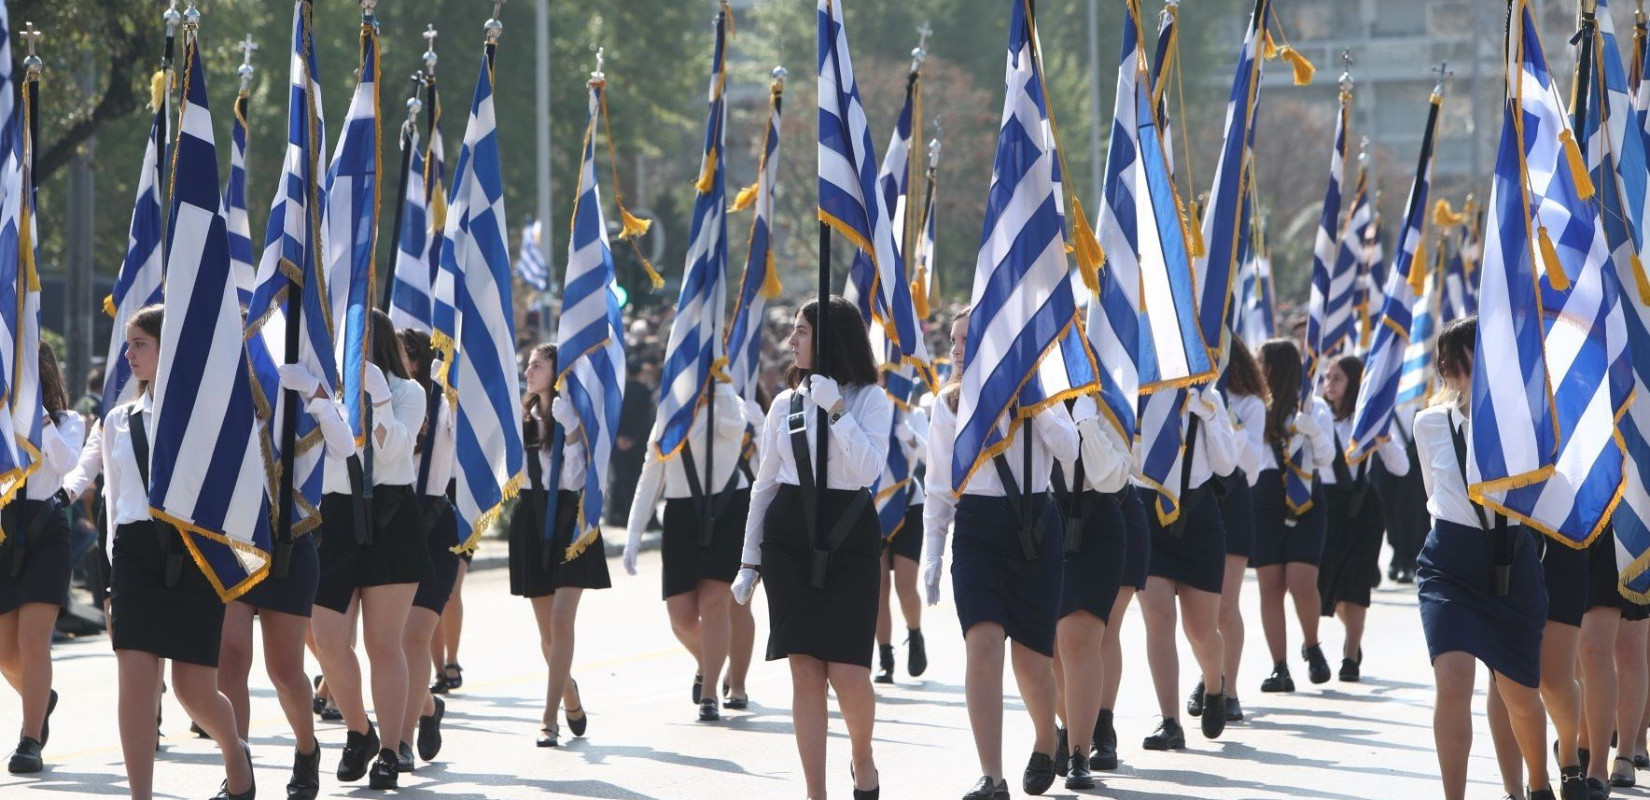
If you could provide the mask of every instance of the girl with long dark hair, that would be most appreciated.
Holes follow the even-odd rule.
[[[834,691],[851,741],[854,800],[876,800],[881,785],[872,752],[875,698],[870,679],[876,619],[880,530],[870,489],[883,471],[892,404],[880,386],[864,321],[854,305],[839,297],[831,297],[823,313],[828,314],[823,363],[817,363],[814,337],[821,311],[817,300],[801,307],[788,341],[793,357],[787,388],[775,398],[764,423],[761,449],[764,457],[753,486],[740,571],[733,585],[734,598],[748,604],[759,577],[766,589],[770,623],[767,660],[787,659],[793,685],[793,724],[809,798],[826,798],[827,687]],[[821,410],[825,411],[829,446],[823,493],[814,487]]]

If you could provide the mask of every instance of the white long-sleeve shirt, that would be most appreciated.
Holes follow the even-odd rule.
[[[436,402],[436,414],[434,422],[428,426],[424,436],[424,446],[430,448],[430,468],[425,489],[426,496],[444,496],[456,472],[456,419],[453,411],[444,400]],[[415,480],[422,463],[423,453],[418,451],[414,456]]]
[[[1070,488],[1109,494],[1117,492],[1125,486],[1134,470],[1133,453],[1111,422],[1099,415],[1092,396],[1079,398],[1073,410],[1073,416],[1080,438],[1079,457],[1084,473],[1083,486]],[[1074,479],[1077,461],[1061,461],[1061,468],[1068,484]]]
[[[106,415],[102,423],[95,426],[75,465],[63,479],[63,488],[72,499],[79,499],[101,473],[104,477],[104,496],[111,529],[127,524],[150,520],[148,489],[142,478],[131,437],[130,418],[134,411],[142,410],[149,441],[153,441],[154,418],[151,394],[146,392],[133,401],[116,407]],[[111,546],[114,538],[112,534],[109,539]]]
[[[1333,414],[1327,403],[1315,395],[1311,401],[1310,411],[1323,434],[1321,437],[1307,437],[1298,431],[1284,449],[1286,455],[1294,450],[1298,439],[1309,439],[1311,461],[1308,465],[1317,472],[1320,477],[1327,472],[1332,471],[1335,449],[1333,436],[1334,424]],[[1261,455],[1260,470],[1280,469],[1271,447],[1267,444]]]
[[[871,487],[881,474],[887,455],[887,432],[891,424],[893,405],[882,388],[873,384],[841,386],[845,413],[830,427],[826,487],[834,489],[856,490]],[[761,451],[764,455],[753,486],[744,542],[743,563],[760,566],[765,516],[781,484],[800,485],[791,442],[788,421],[792,396],[798,390],[788,389],[777,396],[768,411],[763,427]],[[803,418],[810,454],[817,451],[818,407],[809,399],[803,406]]]
[[[28,478],[26,488],[26,500],[46,500],[63,487],[66,475],[77,465],[78,457],[85,443],[85,423],[80,414],[70,411],[58,415],[57,419],[44,424],[43,431],[40,464],[36,471]]]
[[[1187,483],[1188,490],[1200,487],[1216,476],[1229,475],[1240,466],[1241,444],[1229,412],[1221,411],[1212,415],[1210,419],[1200,421],[1197,432],[1198,438],[1196,444],[1192,449],[1192,461]],[[1201,401],[1194,397],[1189,397],[1182,415],[1182,432],[1190,425],[1191,406]],[[1179,470],[1169,476],[1178,491]],[[1210,389],[1211,396],[1218,396]]]
[[[925,492],[923,484],[914,475],[919,465],[925,463],[927,443],[930,426],[927,412],[920,406],[914,404],[906,411],[905,420],[909,434],[899,437],[906,456],[911,474],[911,489],[908,500],[908,506],[923,505]]]
[[[1377,445],[1374,451],[1374,456],[1380,458],[1386,471],[1393,476],[1402,476],[1407,474],[1411,466],[1407,451],[1394,432],[1390,433],[1388,439]],[[1344,454],[1346,447],[1351,443],[1353,419],[1349,416],[1346,420],[1335,421],[1333,429],[1335,441],[1334,446],[1337,451]],[[1355,481],[1367,475],[1371,464],[1371,458],[1366,458],[1357,465],[1348,464],[1348,471]],[[1332,461],[1331,468],[1319,470],[1320,481],[1325,485],[1333,485],[1338,482]]]
[[[583,490],[587,466],[586,449],[583,436],[579,435],[579,428],[563,430],[562,466],[557,488],[562,491],[577,492]],[[534,448],[528,456],[538,458],[543,482],[550,479],[551,451],[543,447]],[[535,408],[529,416],[538,424],[542,437],[549,437],[549,424]],[[536,484],[530,489],[540,489]]]
[[[414,437],[424,424],[425,396],[418,382],[385,375],[391,390],[390,414],[385,414],[382,406],[374,408],[372,440],[373,449],[372,479],[375,486],[410,486],[416,481],[417,469],[413,454]],[[329,494],[347,494],[351,492],[346,460],[332,457],[329,452],[323,480],[323,491]]]
[[[1261,397],[1249,395],[1230,396],[1227,402],[1238,444],[1238,466],[1252,485],[1261,469],[1262,455],[1268,450],[1264,438],[1266,406]]]
[[[1466,438],[1471,436],[1470,421],[1465,419],[1452,406],[1435,406],[1420,411],[1414,419],[1414,432],[1420,469],[1427,496],[1427,510],[1434,518],[1476,529],[1484,527],[1470,500],[1454,447],[1450,428],[1458,428]]]
[[[639,533],[646,525],[661,494],[668,499],[691,498],[694,492],[683,463],[690,448],[701,491],[710,494],[720,493],[733,480],[733,489],[744,488],[750,484],[738,467],[743,448],[745,434],[750,421],[743,401],[728,383],[718,383],[716,390],[715,436],[712,444],[715,473],[708,482],[705,448],[706,424],[703,409],[696,411],[687,435],[687,446],[666,461],[659,456],[657,444],[662,434],[664,419],[657,420],[649,437],[643,466],[631,507],[628,523],[632,533]]]

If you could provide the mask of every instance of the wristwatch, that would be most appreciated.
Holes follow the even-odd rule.
[[[833,425],[847,412],[842,410],[830,414],[828,418],[828,424]]]

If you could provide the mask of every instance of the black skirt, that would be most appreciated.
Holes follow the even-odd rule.
[[[1418,466],[1413,466],[1404,476],[1392,476],[1377,464],[1375,475],[1386,505],[1387,539],[1393,550],[1393,562],[1397,567],[1413,569],[1416,565],[1416,558],[1432,524],[1430,513],[1426,508],[1425,486]],[[1412,466],[1421,463],[1415,447],[1412,441],[1408,446],[1408,456]]]
[[[322,537],[319,546],[321,573],[315,604],[343,614],[357,590],[372,586],[419,583],[428,578],[432,569],[427,548],[425,527],[421,512],[411,485],[381,485],[374,487],[373,508],[373,537],[371,545],[360,543],[356,534],[354,499],[348,494],[325,494],[322,501]]]
[[[924,534],[923,513],[925,508],[921,503],[907,507],[903,523],[891,538],[884,539],[883,546],[884,551],[913,562],[920,562],[922,553]]]
[[[1324,486],[1326,532],[1318,579],[1322,616],[1334,616],[1336,604],[1343,602],[1367,608],[1370,604],[1372,587],[1378,576],[1380,550],[1385,529],[1381,495],[1373,483],[1367,483],[1363,500],[1356,516],[1352,516],[1353,488],[1337,484]]]
[[[318,548],[314,535],[306,534],[293,539],[286,577],[275,576],[273,568],[267,577],[238,599],[257,609],[293,615],[307,618],[311,616],[318,589],[320,572]]]
[[[1549,599],[1547,620],[1579,628],[1589,605],[1589,554],[1587,550],[1575,549],[1546,537],[1536,537]]]
[[[662,596],[666,598],[695,591],[701,579],[731,584],[738,572],[750,502],[749,488],[717,494],[712,503],[720,506],[708,542],[702,542],[703,508],[700,502],[691,498],[667,499],[665,503],[661,549],[663,563]]]
[[[868,498],[840,547],[830,554],[824,587],[816,589],[811,584],[814,543],[811,538],[800,487],[782,482],[763,519],[762,582],[768,602],[770,636],[765,658],[771,661],[794,655],[813,657],[825,662],[872,666],[879,586],[880,527],[873,502]],[[826,490],[826,525],[834,526],[862,490]]]
[[[1059,618],[1064,618],[1080,611],[1085,611],[1107,623],[1123,579],[1124,566],[1127,559],[1128,536],[1122,507],[1125,491],[1106,495],[1095,491],[1082,491],[1079,508],[1082,528],[1080,546],[1075,551],[1071,542],[1066,542]]]
[[[60,510],[40,522],[40,527],[30,535],[9,535],[0,549],[0,614],[9,613],[28,603],[61,604],[68,590],[72,569],[72,556],[70,552],[70,530],[66,516]],[[37,517],[47,514],[48,505],[43,501],[23,500],[16,504],[22,507],[22,515],[16,524],[33,526]]]
[[[579,492],[558,491],[555,528],[551,548],[550,568],[545,569],[543,555],[543,530],[539,526],[543,518],[546,494],[543,490],[526,490],[521,493],[511,517],[509,532],[509,558],[510,590],[512,595],[533,598],[553,595],[558,588],[605,589],[611,586],[603,541],[599,533],[578,556],[564,561],[567,549],[572,544],[578,516]]]
[[[1250,485],[1240,469],[1225,478],[1215,478],[1210,481],[1223,481],[1223,494],[1219,499],[1227,555],[1241,557],[1247,559],[1252,556],[1254,547],[1255,525]]]
[[[419,582],[413,601],[413,606],[441,614],[450,598],[457,575],[460,556],[452,551],[459,543],[458,539],[456,509],[444,496],[425,496],[422,518],[427,522],[426,545],[432,567],[430,577]]]
[[[1180,513],[1186,516],[1178,537],[1170,535],[1153,512],[1147,514],[1152,536],[1148,574],[1177,582],[1193,589],[1219,594],[1223,586],[1225,563],[1224,531],[1218,502],[1212,495],[1212,487],[1207,483],[1182,495]],[[1156,507],[1156,492],[1149,492],[1144,499],[1148,507]]]
[[[1254,567],[1299,563],[1317,566],[1322,558],[1326,525],[1326,504],[1321,485],[1314,485],[1312,506],[1291,524],[1284,483],[1280,470],[1262,470],[1251,492],[1255,528],[1254,545],[1250,565]]]
[[[178,541],[171,546],[172,553],[182,553],[182,563],[175,586],[166,586],[167,549],[153,520],[119,525],[112,546],[110,613],[111,640],[114,649],[146,652],[167,659],[216,668],[218,661],[225,606],[209,581]],[[176,530],[167,529],[166,536],[177,538]]]
[[[1024,499],[1041,510],[1039,526],[1041,538],[1035,559],[1027,559],[1018,535],[1022,523],[1006,497],[963,494],[956,505],[952,553],[953,596],[964,635],[977,623],[1000,624],[1008,638],[1042,655],[1052,656],[1060,610],[1064,572],[1062,520],[1051,495],[1039,492]]]
[[[1145,503],[1146,490],[1131,485],[1126,487],[1121,494],[1123,499],[1121,505],[1127,538],[1121,586],[1133,588],[1138,591],[1144,589],[1147,575],[1151,550],[1151,527],[1147,520],[1148,510]]]
[[[1431,660],[1453,651],[1466,652],[1516,683],[1533,688],[1539,686],[1541,645],[1548,604],[1543,575],[1529,534],[1516,532],[1514,558],[1508,595],[1498,597],[1494,592],[1490,532],[1439,520],[1429,535],[1418,558],[1417,580],[1418,604]]]

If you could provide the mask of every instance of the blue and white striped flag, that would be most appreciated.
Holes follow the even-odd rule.
[[[724,170],[727,108],[725,104],[727,27],[730,13],[725,3],[716,18],[712,66],[709,79],[708,110],[683,280],[661,372],[658,418],[660,435],[653,445],[661,458],[673,458],[686,443],[693,419],[713,388],[716,373],[721,367],[722,330],[728,270],[725,175]]]
[[[1434,369],[1435,344],[1437,333],[1443,325],[1436,272],[1428,269],[1422,291],[1411,307],[1410,335],[1403,353],[1394,405],[1395,409],[1418,409],[1429,397],[1435,388],[1436,376]]]
[[[225,194],[231,265],[240,304],[245,307],[250,303],[256,279],[250,224],[248,216],[245,159],[248,137],[245,108],[251,93],[244,87],[237,96],[234,106],[234,120],[232,126],[230,172]]]
[[[1412,402],[1429,385],[1432,330],[1439,322],[1428,313],[1423,330],[1413,317],[1419,307],[1431,311],[1437,286],[1430,274],[1422,246],[1425,234],[1436,131],[1441,108],[1443,86],[1441,82],[1431,95],[1418,165],[1409,195],[1387,283],[1383,289],[1384,303],[1369,353],[1365,357],[1364,372],[1354,409],[1351,441],[1345,443],[1348,464],[1359,464],[1388,438],[1396,407]],[[1416,292],[1429,289],[1417,303]],[[1412,344],[1422,345],[1419,353]]]
[[[1026,2],[1011,2],[1003,115],[979,256],[976,263],[958,414],[959,423],[952,465],[931,465],[930,469],[951,469],[951,484],[960,495],[974,471],[1010,443],[1001,424],[1034,414],[1039,407],[1063,399],[1070,387],[1041,385],[1052,376],[1038,368],[1048,352],[1069,338],[1078,319],[1065,254],[1064,213],[1055,145],[1049,123],[1042,71],[1035,52],[1035,36]]]
[[[1446,324],[1455,319],[1475,314],[1477,311],[1475,299],[1468,288],[1470,284],[1462,252],[1465,242],[1461,241],[1448,256],[1443,259],[1442,288],[1440,294],[1442,322]]]
[[[495,44],[488,44],[483,56],[461,150],[456,165],[441,255],[443,272],[456,277],[455,288],[457,329],[456,350],[446,370],[457,404],[456,471],[456,504],[464,550],[473,549],[480,537],[502,511],[502,503],[517,492],[524,482],[524,458],[510,263],[505,237],[505,210],[493,88]]]
[[[1625,412],[1633,381],[1615,270],[1608,268],[1609,248],[1588,175],[1575,168],[1582,163],[1526,1],[1513,0],[1508,28],[1508,78],[1506,116],[1491,196],[1489,233],[1481,275],[1480,316],[1472,390],[1473,420],[1469,462],[1469,491],[1476,500],[1574,547],[1586,545],[1601,531],[1623,490],[1623,452],[1616,438],[1616,420]]]
[[[0,148],[4,154],[0,167],[0,345],[6,354],[1,359],[6,414],[0,414],[0,507],[10,503],[27,477],[39,467],[43,409],[39,370],[40,329],[39,324],[40,284],[37,269],[37,231],[35,221],[34,149],[29,98],[38,90],[38,81],[23,81],[21,101],[0,132]]]
[[[542,237],[542,220],[529,220],[522,228],[515,273],[527,284],[538,291],[543,292],[549,290],[549,274],[548,267],[541,249]]]
[[[297,438],[291,460],[293,472],[293,508],[288,510],[294,537],[309,532],[320,525],[319,507],[323,486],[324,447],[318,426],[310,415],[283,402],[278,370],[287,360],[286,343],[288,294],[299,291],[299,349],[294,360],[320,379],[328,395],[337,387],[338,372],[333,343],[331,309],[320,267],[323,232],[314,224],[326,202],[318,161],[325,149],[323,111],[311,29],[310,2],[296,0],[289,66],[289,103],[287,137],[282,169],[271,205],[255,287],[245,320],[245,331],[260,419],[265,426],[271,467],[283,460],[281,435],[285,413],[295,413]],[[271,486],[270,495],[278,497],[278,487]]]
[[[194,31],[185,32],[184,73],[171,206],[165,292],[167,303],[155,380],[149,500],[153,517],[176,527],[193,559],[226,604],[245,593],[267,576],[271,541],[268,494],[271,476],[264,459],[249,363],[242,335],[242,318],[230,263],[228,237],[208,93]]]
[[[880,196],[880,206],[890,217],[890,226],[895,248],[903,260],[906,255],[904,239],[909,205],[911,158],[914,130],[913,112],[920,84],[920,69],[913,69],[908,75],[904,100],[876,179],[876,190]],[[848,273],[848,278],[843,296],[858,307],[867,323],[889,319],[891,312],[887,299],[877,292],[879,277],[874,260],[866,250],[856,249]]]
[[[162,220],[159,153],[166,124],[164,106],[157,104],[143,158],[130,224],[127,251],[111,293],[104,301],[104,309],[112,318],[113,326],[105,364],[102,409],[106,413],[135,394],[135,385],[128,388],[131,369],[126,357],[126,322],[141,307],[161,301],[163,276]]]
[[[575,539],[564,554],[564,561],[577,557],[597,537],[604,507],[604,485],[623,400],[625,358],[623,324],[618,299],[612,290],[615,272],[596,176],[594,141],[604,80],[593,76],[589,86],[588,118],[569,248],[563,305],[558,325],[559,384],[579,416],[587,458],[585,482],[581,495]]]
[[[425,76],[428,83],[426,103],[435,105],[429,140],[413,159],[419,165],[417,174],[423,189],[421,198],[417,192],[409,192],[402,242],[398,246],[396,271],[392,291],[391,317],[398,327],[412,326],[432,334],[432,340],[439,349],[443,336],[450,346],[453,329],[456,285],[453,280],[440,281],[440,264],[445,232],[448,198],[439,96],[434,76]],[[449,326],[443,330],[435,323],[444,318]],[[413,211],[416,196],[419,210],[415,218]],[[437,382],[446,382],[446,375],[440,375]]]
[[[726,342],[729,364],[728,371],[736,391],[747,400],[756,400],[759,394],[762,347],[767,302],[780,294],[780,285],[774,260],[771,223],[774,218],[774,189],[778,176],[784,74],[777,69],[770,88],[770,110],[768,124],[764,134],[762,155],[759,162],[757,183],[740,192],[735,204],[736,209],[743,202],[753,203],[755,208],[744,271]]]
[[[402,211],[402,229],[396,252],[391,281],[389,317],[397,328],[412,328],[428,333],[431,329],[431,267],[439,258],[439,250],[431,251],[431,223],[428,204],[429,194],[425,156],[417,133],[414,129],[403,142],[403,146],[412,148],[408,161],[407,175],[403,179],[408,187]]]
[[[1330,272],[1325,304],[1324,326],[1321,332],[1319,353],[1321,358],[1329,358],[1359,350],[1358,314],[1359,286],[1362,272],[1360,266],[1364,249],[1363,237],[1373,216],[1372,200],[1367,183],[1367,175],[1361,167],[1347,214],[1338,232],[1334,267]]]

